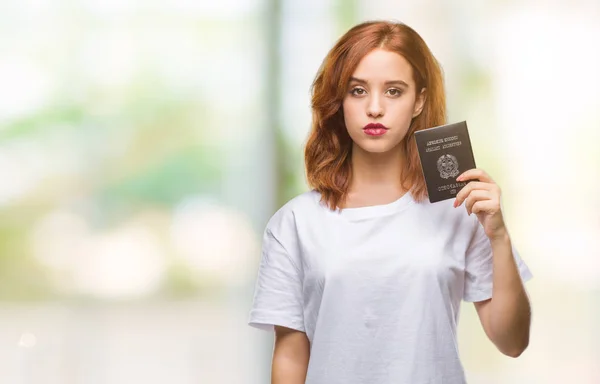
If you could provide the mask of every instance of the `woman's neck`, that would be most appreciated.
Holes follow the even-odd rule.
[[[348,206],[372,205],[389,203],[397,199],[407,191],[401,186],[401,175],[406,163],[404,154],[399,146],[392,150],[385,153],[370,153],[363,150],[359,147],[354,145],[351,156],[352,168],[351,182],[348,195]]]

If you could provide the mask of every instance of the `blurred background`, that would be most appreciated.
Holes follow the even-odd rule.
[[[513,241],[535,276],[527,286],[533,303],[533,327],[530,348],[517,360],[502,356],[486,338],[472,305],[463,304],[459,329],[460,351],[470,384],[531,383],[600,383],[600,54],[600,1],[532,1],[238,0],[0,0],[0,384],[237,383],[269,383],[272,335],[246,326],[260,254],[261,234],[268,219],[285,201],[306,190],[302,150],[310,126],[309,87],[324,56],[338,37],[354,24],[371,19],[396,19],[411,25],[423,36],[445,70],[450,121],[468,120],[478,166],[487,170],[503,189],[505,213]]]

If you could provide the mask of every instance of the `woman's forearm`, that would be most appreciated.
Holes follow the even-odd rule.
[[[490,304],[490,324],[493,336],[493,341],[501,351],[511,356],[518,356],[525,350],[529,342],[531,313],[530,304],[512,253],[511,242],[507,234],[491,241],[493,252],[493,268],[494,272],[493,283],[493,298]]]
[[[272,375],[271,384],[303,384],[305,383],[308,364],[308,360],[291,358],[286,356],[274,356],[272,367]]]
[[[272,364],[271,380],[271,384],[305,384],[310,352],[310,344],[305,333],[285,328],[277,327],[275,341]]]

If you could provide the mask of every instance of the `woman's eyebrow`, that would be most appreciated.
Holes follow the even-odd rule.
[[[385,85],[401,85],[407,87],[408,87],[408,85],[405,81],[401,80],[390,80],[385,82]],[[366,80],[354,77],[350,77],[350,82],[353,82],[361,84],[368,84],[368,81]]]
[[[409,86],[405,81],[401,80],[392,80],[390,81],[386,81],[385,84],[388,85],[399,85],[407,87]]]

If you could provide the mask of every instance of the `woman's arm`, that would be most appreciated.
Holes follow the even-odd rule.
[[[491,240],[491,244],[493,251],[493,298],[486,301],[474,303],[485,332],[498,349],[507,356],[518,357],[527,347],[529,343],[531,312],[529,300],[519,274],[512,252],[510,239],[507,233],[497,238]]]
[[[310,352],[310,345],[306,333],[288,328],[279,326],[275,326],[275,342],[272,365],[271,380],[271,384],[305,384]]]
[[[493,264],[493,282],[492,299],[475,303],[476,309],[486,334],[502,353],[512,357],[517,357],[527,348],[529,341],[531,314],[530,304],[513,254],[511,242],[503,217],[501,209],[501,191],[499,187],[487,173],[480,169],[470,169],[459,176],[456,181],[477,180],[469,182],[457,195],[454,207],[458,207],[464,202],[469,215],[475,213],[489,239],[492,250]]]

